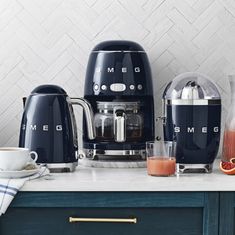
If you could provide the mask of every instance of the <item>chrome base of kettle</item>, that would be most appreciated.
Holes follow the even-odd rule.
[[[90,159],[99,160],[105,159],[106,160],[145,160],[146,158],[146,153],[145,149],[139,150],[110,150],[92,149],[84,149],[85,156]]]
[[[56,173],[69,172],[74,172],[76,168],[76,167],[78,164],[78,162],[72,162],[70,163],[53,163],[45,164],[49,170],[51,174],[52,173]]]
[[[210,164],[186,164],[178,163],[176,164],[177,172],[177,173],[181,174],[182,173],[211,173],[213,168],[213,164],[212,163]]]

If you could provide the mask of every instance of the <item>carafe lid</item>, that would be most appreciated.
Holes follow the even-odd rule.
[[[35,88],[31,93],[31,95],[42,94],[46,94],[63,95],[67,95],[66,91],[62,88],[60,86],[47,84],[48,85],[41,85]]]
[[[138,110],[140,105],[140,102],[111,102],[97,101],[97,108],[101,110],[105,110],[104,109],[108,110],[112,110],[117,107],[121,107],[126,110]]]
[[[220,101],[221,97],[217,87],[216,86],[210,79],[209,77],[203,74],[195,72],[188,72],[179,75],[172,80],[167,86],[163,94],[163,99],[171,100],[175,99],[188,100],[202,100],[200,99],[208,100],[215,99]]]

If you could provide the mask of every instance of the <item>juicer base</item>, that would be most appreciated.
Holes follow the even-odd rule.
[[[74,172],[76,168],[76,167],[78,164],[78,162],[72,162],[70,163],[53,163],[45,164],[48,168],[50,172],[51,173],[55,173],[70,172]]]
[[[176,164],[177,172],[178,174],[185,173],[211,173],[213,168],[213,164],[212,163],[208,164],[186,164],[178,163]]]
[[[84,149],[85,156],[89,159],[98,160],[120,160],[134,160],[132,161],[139,160],[145,160],[146,158],[146,151],[142,149],[143,150],[110,150],[92,149]]]

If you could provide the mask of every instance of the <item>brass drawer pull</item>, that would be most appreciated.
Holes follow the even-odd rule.
[[[69,217],[69,221],[70,223],[79,222],[100,222],[117,223],[132,223],[136,224],[137,222],[137,218],[85,218],[73,217]]]

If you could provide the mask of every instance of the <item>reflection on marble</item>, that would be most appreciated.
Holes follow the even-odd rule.
[[[108,160],[90,160],[86,158],[82,158],[84,159],[80,159],[78,164],[82,166],[100,168],[145,168],[146,166],[146,161],[132,161],[122,160],[124,161],[118,160],[114,161]]]
[[[20,191],[51,191],[64,192],[71,191],[75,192],[84,191],[117,191],[140,191],[138,192],[149,191],[161,192],[168,191],[235,191],[235,176],[230,176],[226,175],[219,170],[219,160],[216,159],[213,172],[209,174],[202,173],[186,174],[168,177],[156,177],[148,176],[146,168],[99,168],[87,167],[79,165],[74,173],[54,173],[50,179],[46,179],[42,178],[26,182]]]

